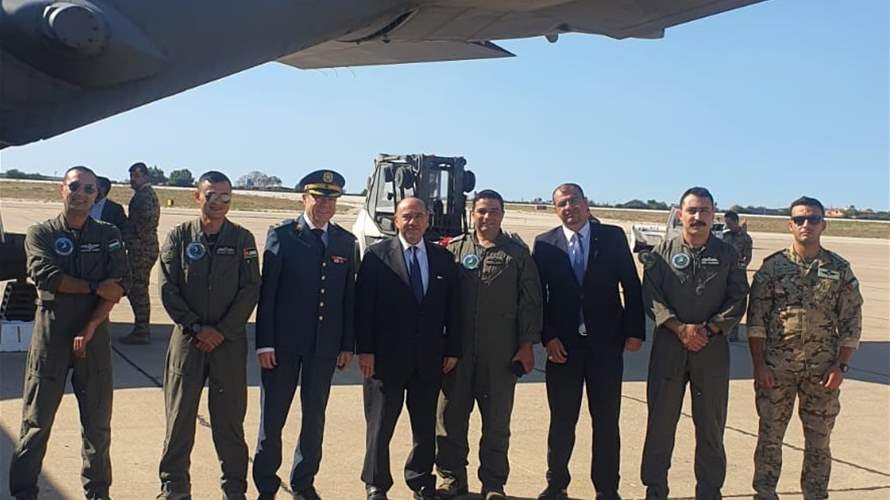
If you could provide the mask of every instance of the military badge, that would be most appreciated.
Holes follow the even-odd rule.
[[[701,260],[702,265],[719,265],[720,263],[719,259],[717,257],[713,257],[707,256],[708,257],[703,257]]]
[[[232,256],[236,254],[236,249],[232,246],[220,246],[216,248],[215,253],[217,255],[221,255]]]
[[[347,259],[345,257],[333,255],[331,257],[332,262],[336,264],[341,264],[345,263]]]
[[[120,250],[123,248],[123,244],[120,240],[116,239],[115,239],[108,242],[108,250],[112,252]]]
[[[202,259],[206,254],[207,250],[204,244],[200,242],[195,241],[188,244],[186,248],[186,255],[190,260],[195,261]]]
[[[57,255],[62,256],[67,256],[71,255],[74,249],[74,245],[71,239],[63,236],[56,239],[54,245],[54,249]]]
[[[678,253],[673,256],[671,260],[672,265],[675,269],[680,270],[687,268],[691,260],[689,255],[685,253]]]
[[[331,183],[333,180],[333,173],[328,171],[327,171],[323,173],[323,181],[326,183]]]
[[[480,262],[480,258],[474,254],[468,254],[462,258],[461,263],[464,268],[470,270],[474,270],[478,268]]]
[[[246,248],[243,252],[243,258],[247,260],[251,259],[256,258],[258,257],[258,253],[256,249],[254,248]]]
[[[656,257],[649,251],[645,251],[640,253],[639,257],[642,263],[643,263],[644,269],[649,269],[653,268],[656,264]]]
[[[817,272],[817,276],[820,278],[836,281],[840,280],[840,274],[838,271],[834,271],[826,269],[820,267]]]

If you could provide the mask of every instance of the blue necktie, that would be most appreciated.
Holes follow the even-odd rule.
[[[572,257],[572,267],[577,281],[579,285],[583,285],[584,276],[585,272],[584,251],[582,239],[580,233],[575,233],[573,237],[574,243],[574,249]]]
[[[422,302],[424,295],[424,291],[420,266],[417,255],[417,246],[411,246],[411,259],[409,275],[410,284],[418,303]]]

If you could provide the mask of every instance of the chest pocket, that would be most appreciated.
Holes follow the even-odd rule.
[[[84,241],[82,240],[77,243],[77,263],[80,276],[84,279],[91,281],[100,281],[106,278],[105,265],[107,258],[107,251],[106,244],[101,241]]]
[[[482,263],[481,278],[483,282],[489,283],[500,277],[514,267],[512,258],[503,254],[493,254],[484,256]]]

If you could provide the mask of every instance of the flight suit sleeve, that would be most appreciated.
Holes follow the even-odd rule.
[[[540,280],[536,265],[528,251],[524,250],[519,261],[521,265],[519,270],[518,319],[519,330],[518,339],[519,344],[528,343],[536,343],[541,341],[541,332],[543,324],[543,318],[541,288]]]
[[[848,266],[842,276],[843,283],[837,304],[838,332],[840,339],[839,346],[858,349],[860,340],[862,325],[862,309],[863,301],[858,280]]]
[[[255,334],[256,349],[275,349],[275,306],[281,268],[280,243],[275,226],[268,230],[263,256],[262,275],[257,310]]]
[[[751,237],[746,232],[744,242],[741,254],[741,260],[745,269],[749,265],[752,259],[753,253],[753,241]]]
[[[111,227],[109,230],[110,234],[107,241],[109,278],[118,279],[118,284],[123,289],[125,294],[130,290],[131,284],[131,273],[121,233],[117,227]]]
[[[767,327],[773,306],[774,282],[771,263],[765,261],[753,278],[751,285],[747,316],[747,334],[749,338],[767,338]]]
[[[344,289],[343,306],[343,329],[340,352],[354,352],[356,339],[355,332],[355,307],[356,275],[360,260],[359,246],[357,240],[353,240],[353,254],[348,264],[346,281]]]
[[[451,253],[448,251],[449,259],[447,259],[448,268],[447,266],[449,288],[447,297],[445,325],[446,335],[444,356],[460,358],[462,353],[460,325],[461,325],[460,302],[460,288],[458,278],[457,266]]]
[[[247,229],[242,229],[241,242],[241,255],[239,255],[238,290],[228,310],[216,325],[216,329],[225,337],[230,340],[238,339],[243,333],[245,326],[257,304],[260,288],[259,256],[257,250],[254,236]]]
[[[54,243],[52,231],[42,225],[33,225],[26,230],[25,247],[28,273],[38,289],[45,290],[53,293],[57,292],[63,277],[64,273],[57,263],[54,248]]]
[[[664,289],[665,276],[665,264],[662,256],[654,251],[645,253],[643,258],[644,264],[644,275],[642,289],[643,302],[645,311],[648,316],[654,320],[656,328],[660,327],[671,318],[676,318],[676,314],[668,303]]]
[[[189,332],[189,325],[200,322],[200,317],[191,310],[181,293],[181,287],[184,283],[182,263],[182,244],[180,231],[175,227],[168,234],[160,253],[159,266],[159,285],[162,304],[173,321],[180,326],[183,333]]]
[[[737,253],[734,249],[730,249],[728,259],[723,259],[730,267],[724,299],[717,313],[710,318],[707,322],[717,325],[722,333],[728,333],[733,327],[739,323],[745,312],[749,287],[745,269],[741,264]]]
[[[356,353],[361,354],[376,354],[376,345],[373,328],[377,297],[377,285],[378,275],[383,264],[378,256],[369,248],[366,251],[358,272],[355,294],[355,321]]]
[[[615,247],[618,253],[618,273],[624,297],[624,311],[621,321],[622,334],[624,338],[637,338],[645,341],[645,314],[643,309],[642,288],[631,251],[623,231],[618,230],[616,234]]]

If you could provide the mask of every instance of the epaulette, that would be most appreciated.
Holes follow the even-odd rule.
[[[505,232],[504,233],[508,238],[509,241],[527,251],[530,250],[528,246],[518,233],[514,232]]]
[[[282,227],[290,225],[297,222],[297,219],[289,218],[290,219],[285,219],[269,226],[270,230],[274,230],[279,228]]]
[[[786,250],[787,249],[782,249],[774,252],[764,257],[763,261],[764,263],[780,255],[783,255]]]

